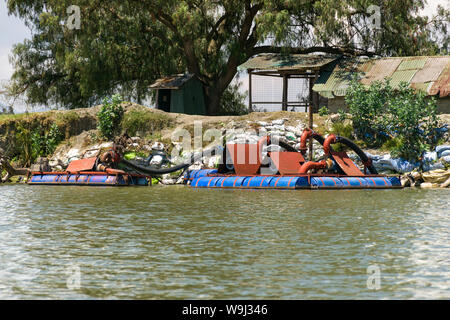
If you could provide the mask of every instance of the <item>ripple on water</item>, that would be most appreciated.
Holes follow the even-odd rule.
[[[448,232],[450,225],[448,213],[450,194],[449,190],[347,190],[335,191],[225,190],[195,190],[185,186],[136,188],[40,187],[9,185],[0,187],[0,298],[70,298],[193,299],[242,298],[254,299],[281,298],[287,299],[412,298],[450,298],[450,253]],[[373,291],[367,288],[367,267],[377,265],[381,271],[381,288]],[[73,266],[79,267],[81,278],[80,289],[67,289],[68,269]]]

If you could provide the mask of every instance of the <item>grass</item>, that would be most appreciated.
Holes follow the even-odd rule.
[[[139,110],[135,109],[125,113],[124,117],[122,121],[122,129],[132,136],[136,135],[137,133],[144,134],[148,133],[153,134],[164,129],[171,127],[174,123],[173,119],[165,114],[161,113],[155,113],[148,110]]]

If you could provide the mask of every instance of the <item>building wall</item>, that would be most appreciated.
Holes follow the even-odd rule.
[[[346,106],[344,97],[334,97],[336,98],[328,99],[328,107],[331,113],[336,113],[340,109],[346,111],[348,110]],[[438,113],[450,114],[450,96],[448,96],[444,98],[438,98],[437,100],[437,104],[438,108],[437,109]]]
[[[328,99],[328,109],[329,109],[331,113],[337,113],[339,109],[341,109],[345,111],[347,111],[347,106],[346,108],[344,97],[336,97],[334,98]]]
[[[439,113],[450,114],[450,96],[446,96],[448,97],[438,99],[437,102],[438,107],[437,109]]]

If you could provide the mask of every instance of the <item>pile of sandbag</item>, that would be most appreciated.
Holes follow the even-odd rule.
[[[401,158],[391,158],[390,154],[382,155],[373,155],[366,153],[368,157],[372,159],[372,162],[376,169],[381,173],[387,173],[391,172],[402,173],[407,173],[420,168],[424,172],[441,169],[443,170],[450,166],[450,145],[442,145],[436,147],[434,151],[426,152],[423,154],[421,162],[412,163]]]

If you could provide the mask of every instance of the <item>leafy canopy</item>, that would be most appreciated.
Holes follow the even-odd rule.
[[[195,74],[204,85],[206,103],[209,113],[216,114],[220,111],[220,99],[237,72],[237,67],[256,53],[303,53],[322,52],[351,55],[422,55],[448,52],[447,22],[449,13],[443,10],[433,19],[417,15],[424,6],[424,0],[285,0],[279,1],[257,0],[80,0],[7,0],[9,12],[24,19],[33,32],[32,38],[15,46],[13,58],[15,68],[10,92],[15,95],[25,93],[29,104],[59,104],[69,108],[84,107],[96,104],[104,97],[119,92],[126,98],[143,99],[149,95],[148,85],[162,75],[187,72]],[[80,29],[69,29],[67,22],[70,16],[66,9],[72,5],[80,6]],[[379,20],[370,9],[371,4],[379,6],[380,12]],[[443,40],[431,39],[436,34],[442,34]]]

